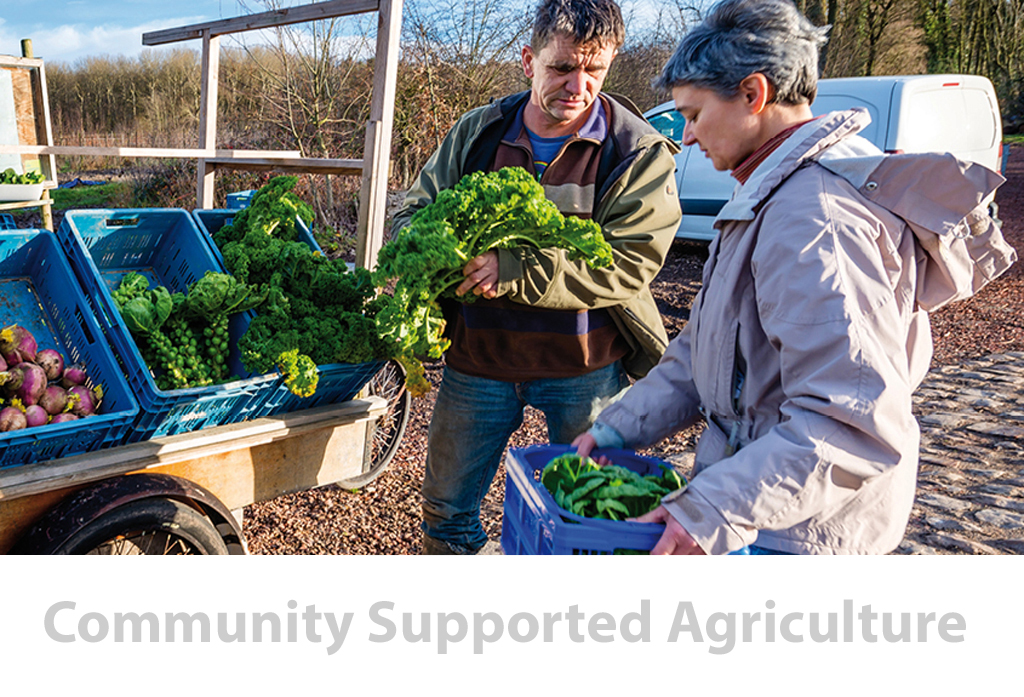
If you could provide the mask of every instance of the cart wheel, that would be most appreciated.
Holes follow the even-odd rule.
[[[129,555],[155,555],[228,554],[228,550],[221,536],[209,519],[191,507],[178,501],[165,498],[150,498],[136,501],[114,509],[100,516],[80,530],[55,550],[56,554]]]
[[[391,463],[399,447],[408,423],[412,404],[412,396],[405,388],[405,372],[401,365],[395,361],[389,361],[370,381],[367,386],[368,394],[381,397],[387,401],[387,409],[377,422],[370,446],[368,469],[359,475],[338,482],[339,486],[349,489],[356,489],[367,485],[379,476]]]

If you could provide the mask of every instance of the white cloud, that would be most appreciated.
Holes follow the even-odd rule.
[[[26,36],[14,37],[11,29],[0,23],[0,47],[15,46],[20,53],[20,39],[32,38],[34,55],[50,62],[58,61],[71,63],[88,56],[118,55],[133,56],[140,54],[143,50],[142,35],[147,32],[195,23],[203,21],[202,17],[186,17],[173,20],[151,22],[129,27],[105,25],[101,26],[90,26],[78,24],[40,26]]]

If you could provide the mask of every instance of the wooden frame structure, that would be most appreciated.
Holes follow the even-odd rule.
[[[32,58],[30,41],[22,41],[24,57],[0,56],[0,69],[10,73],[15,111],[14,118],[17,134],[16,143],[9,144],[20,149],[24,146],[40,150],[52,145],[52,132],[43,60]],[[29,162],[26,158],[35,155],[39,156],[38,167],[45,177],[43,198],[33,201],[16,201],[0,202],[0,211],[41,207],[44,226],[52,230],[51,200],[45,190],[56,187],[56,167],[54,155],[40,152],[3,153],[18,155],[24,172]]]
[[[383,241],[383,235],[401,27],[402,0],[330,0],[321,2],[147,33],[141,38],[144,45],[153,46],[187,40],[202,39],[202,77],[198,148],[139,148],[52,146],[52,139],[41,145],[0,145],[0,153],[55,155],[179,158],[197,158],[197,208],[212,208],[217,169],[268,170],[297,173],[362,175],[357,234],[356,264],[371,269]],[[217,107],[220,37],[224,35],[369,12],[378,12],[378,27],[370,110],[362,159],[304,158],[296,151],[250,151],[220,150],[216,148]],[[46,122],[47,134],[50,126],[47,106]]]

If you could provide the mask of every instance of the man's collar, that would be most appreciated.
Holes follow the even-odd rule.
[[[571,134],[571,137],[593,140],[599,143],[604,141],[608,133],[608,110],[604,96],[599,94],[598,97],[592,105],[585,121],[575,134]],[[527,100],[517,112],[502,137],[506,142],[516,142],[525,131],[524,116]]]

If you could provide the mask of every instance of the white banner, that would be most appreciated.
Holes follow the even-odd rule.
[[[769,694],[986,694],[1019,689],[1016,676],[1024,609],[1017,595],[1024,566],[1020,556],[845,558],[755,557],[685,558],[419,557],[162,558],[106,559],[3,558],[4,609],[0,629],[5,694],[86,694],[205,695],[227,689],[258,695],[319,690],[368,690],[387,695],[413,690],[454,695],[615,694],[765,691]]]

